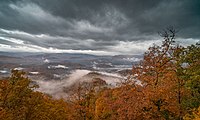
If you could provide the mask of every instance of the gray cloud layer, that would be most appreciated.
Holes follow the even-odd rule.
[[[142,52],[150,43],[157,42],[159,38],[157,34],[158,31],[169,26],[173,26],[179,29],[178,37],[186,39],[191,41],[191,43],[196,42],[200,37],[200,1],[198,0],[153,0],[149,1],[145,0],[0,0],[0,50],[14,50],[27,47],[36,48],[41,48],[41,50],[52,48],[60,50],[82,50],[88,52],[88,50],[95,51],[108,52],[118,54],[138,53],[141,49]]]

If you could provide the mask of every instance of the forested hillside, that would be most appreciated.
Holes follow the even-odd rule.
[[[24,72],[13,70],[11,76],[8,78],[0,81],[0,119],[3,120],[76,120],[151,120],[179,120],[183,119],[188,120],[200,120],[200,44],[191,45],[187,47],[184,47],[176,44],[175,39],[176,31],[173,29],[169,29],[161,33],[161,35],[164,39],[161,45],[153,45],[144,53],[144,57],[139,64],[133,66],[132,70],[132,74],[119,85],[113,88],[108,87],[102,80],[96,80],[90,83],[83,82],[79,84],[79,86],[74,89],[72,94],[66,99],[54,99],[49,95],[34,90],[38,87],[28,78]],[[141,81],[141,84],[137,84],[136,80]]]

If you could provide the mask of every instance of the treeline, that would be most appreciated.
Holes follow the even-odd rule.
[[[133,66],[132,74],[128,79],[123,81],[118,87],[114,88],[103,87],[106,85],[100,83],[82,84],[74,90],[74,94],[71,94],[67,100],[56,100],[47,95],[39,92],[35,92],[34,89],[39,87],[32,83],[30,79],[26,77],[24,72],[16,71],[12,71],[12,75],[8,79],[0,81],[0,119],[5,120],[81,120],[105,120],[103,119],[112,120],[183,120],[181,119],[190,120],[196,120],[200,119],[200,44],[193,45],[186,47],[175,44],[175,37],[176,31],[173,29],[168,29],[160,34],[164,37],[163,45],[154,45],[148,49],[148,51],[144,53],[144,59],[137,65]],[[140,80],[142,84],[137,84],[135,80]]]

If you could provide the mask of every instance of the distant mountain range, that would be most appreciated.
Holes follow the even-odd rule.
[[[127,69],[131,69],[133,64],[135,64],[139,62],[143,57],[143,55],[126,55],[104,56],[97,56],[88,54],[84,54],[62,53],[32,53],[24,52],[20,53],[10,52],[0,52],[0,77],[4,77],[8,75],[9,74],[11,69],[22,70],[26,72],[31,76],[36,76],[36,74],[41,76],[45,78],[46,79],[62,79],[62,77],[58,77],[69,73],[74,70],[79,69],[84,69],[93,71],[97,71],[114,72]]]

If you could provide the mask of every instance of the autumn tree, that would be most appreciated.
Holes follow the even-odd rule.
[[[183,107],[189,111],[190,110],[194,108],[198,108],[200,105],[200,44],[197,43],[196,45],[191,45],[184,49],[183,53],[182,51],[181,63],[183,67],[180,71],[182,73],[180,77],[186,81],[186,87],[189,91],[189,95],[184,98]]]
[[[74,119],[90,120],[95,119],[95,118],[96,100],[98,96],[99,92],[103,90],[106,83],[105,81],[99,78],[93,78],[92,81],[85,81],[79,82],[79,83],[74,85],[73,94],[69,96],[69,98],[73,106],[74,111],[75,109]]]
[[[142,81],[144,87],[145,95],[150,97],[148,98],[151,102],[148,107],[151,111],[148,111],[150,116],[148,117],[155,119],[155,118],[162,119],[162,118],[167,119],[180,119],[181,116],[183,111],[181,107],[181,104],[184,91],[184,82],[179,76],[177,71],[181,66],[179,62],[179,57],[178,57],[183,49],[183,47],[174,44],[175,40],[176,30],[172,28],[170,28],[160,33],[163,38],[164,36],[164,40],[161,46],[155,45],[149,48],[147,52],[145,52],[144,56],[144,60],[141,61],[139,65],[133,67],[132,71],[134,76],[141,81]]]
[[[0,118],[4,120],[39,120],[37,119],[44,120],[48,119],[51,120],[62,120],[69,119],[71,118],[70,114],[71,115],[68,104],[62,100],[54,100],[48,96],[42,93],[33,91],[36,87],[36,85],[32,84],[30,79],[26,77],[24,72],[19,71],[15,70],[12,70],[12,72],[11,77],[6,80],[1,80],[0,83]]]
[[[95,111],[96,119],[99,120],[105,119],[108,120],[117,120],[115,119],[122,120],[140,120],[147,119],[144,112],[143,111],[148,109],[145,109],[145,108],[148,104],[149,103],[142,90],[142,87],[136,87],[132,85],[125,85],[112,89],[108,89],[102,92],[101,93],[97,99],[96,103],[96,107]]]
[[[165,38],[161,46],[155,45],[149,48],[147,52],[145,52],[143,60],[139,64],[134,66],[132,71],[133,75],[120,86],[116,88],[103,91],[97,99],[96,102],[96,107],[95,111],[96,119],[139,119],[137,120],[144,119],[154,119],[152,120],[159,119],[157,120],[164,119],[179,119],[183,116],[182,99],[185,94],[184,80],[179,77],[180,73],[178,72],[181,67],[181,62],[179,57],[183,50],[183,47],[175,45],[175,37],[176,31],[173,29],[168,29],[160,34]],[[135,84],[137,80],[141,81],[142,85]]]

